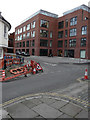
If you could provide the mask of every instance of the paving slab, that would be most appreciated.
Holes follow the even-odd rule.
[[[32,99],[32,103],[35,103],[33,104],[38,105],[42,103],[40,100],[41,99],[34,98],[36,99]]]
[[[88,118],[88,111],[82,110],[79,114],[74,117],[76,118]]]
[[[33,118],[39,115],[32,110],[25,106],[24,104],[19,103],[14,105],[13,105],[7,108],[6,109],[12,117],[13,118]]]
[[[68,104],[68,102],[62,101],[57,101],[53,103],[49,106],[56,108],[57,109],[59,109],[64,106]]]
[[[59,117],[57,118],[72,118],[72,117],[66,114],[63,114]]]
[[[60,109],[62,112],[73,117],[78,114],[79,114],[79,113],[82,109],[78,106],[75,105],[71,103],[68,104]]]
[[[23,101],[22,104],[23,104],[29,108],[31,109],[32,108],[36,106],[31,100],[25,100],[27,101]]]
[[[45,118],[57,118],[61,115],[63,114],[63,113],[51,107],[46,104],[42,103],[44,104],[41,104],[31,109],[33,110]]]
[[[48,105],[52,104],[53,103],[57,101],[55,99],[47,98],[42,98],[39,100],[47,104]]]

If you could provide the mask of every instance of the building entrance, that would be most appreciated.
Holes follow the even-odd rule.
[[[48,49],[40,49],[40,56],[48,56]]]

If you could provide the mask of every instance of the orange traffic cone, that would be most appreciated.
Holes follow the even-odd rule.
[[[88,79],[88,73],[86,68],[85,73],[84,79]]]

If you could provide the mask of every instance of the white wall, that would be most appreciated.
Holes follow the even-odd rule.
[[[8,25],[6,28],[6,37],[4,37],[4,24],[0,19],[0,47],[8,47]]]

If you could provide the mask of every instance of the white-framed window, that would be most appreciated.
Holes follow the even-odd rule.
[[[22,40],[22,35],[20,35],[20,40]]]
[[[86,56],[86,50],[80,50],[80,58],[85,58]]]
[[[18,37],[18,42],[20,39],[18,35]]]
[[[7,27],[4,23],[4,38],[8,37],[7,36]]]
[[[35,31],[33,31],[32,30],[31,35],[32,38],[35,37]]]
[[[17,35],[17,31],[16,29],[15,35]]]
[[[23,34],[23,39],[25,39],[25,34]]]
[[[77,34],[77,29],[75,28],[71,29],[70,30],[70,37],[78,35]]]
[[[35,28],[35,26],[36,22],[34,20],[31,24],[31,28]]]
[[[26,26],[23,27],[23,32],[25,32],[26,28]]]
[[[51,31],[50,33],[50,37],[51,39],[53,35]]]
[[[50,40],[50,47],[52,47],[52,40]]]
[[[86,35],[87,33],[87,26],[82,26],[82,35]]]
[[[27,33],[27,38],[31,37],[30,36],[30,32]]]
[[[70,19],[70,26],[76,25],[77,23],[77,16]]]
[[[30,24],[27,25],[27,30],[31,29],[30,28]]]
[[[18,30],[18,35],[19,33],[19,28]]]
[[[22,33],[22,29],[21,27],[19,33]]]

